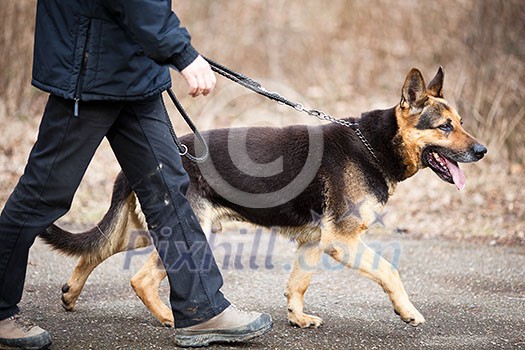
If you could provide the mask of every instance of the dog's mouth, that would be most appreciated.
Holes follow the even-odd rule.
[[[460,190],[464,189],[466,183],[466,179],[465,175],[463,171],[459,166],[457,162],[448,158],[441,154],[435,149],[427,149],[423,154],[423,163],[431,168],[442,180],[456,185],[457,189]]]

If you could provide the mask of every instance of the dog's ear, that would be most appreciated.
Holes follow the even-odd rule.
[[[409,72],[406,78],[402,90],[402,98],[400,103],[402,108],[417,107],[421,107],[424,102],[427,98],[425,83],[423,77],[421,73],[418,69],[414,68]]]
[[[432,96],[436,97],[443,98],[443,93],[442,93],[444,77],[444,72],[442,67],[440,66],[436,74],[432,80],[428,85],[427,88],[427,92]]]

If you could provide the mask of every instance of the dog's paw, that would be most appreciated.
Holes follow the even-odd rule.
[[[163,321],[161,321],[161,322],[164,327],[168,328],[172,328],[174,327],[174,323],[173,319],[167,319]]]
[[[61,302],[62,300],[62,307],[67,311],[73,311],[75,307],[76,297],[72,297],[69,292],[70,292],[70,287],[67,283],[62,286],[61,292],[62,290]]]
[[[158,302],[153,304],[149,303],[145,304],[150,312],[154,315],[163,326],[169,328],[175,327],[175,323],[172,310],[168,307],[159,299]]]
[[[416,327],[426,322],[424,318],[418,310],[414,308],[414,309],[410,311],[400,312],[398,310],[394,310],[396,314],[400,316],[401,320],[409,324],[414,327]]]
[[[323,320],[317,316],[309,315],[302,313],[298,314],[294,313],[289,313],[289,317],[288,317],[290,325],[302,328],[318,328],[323,322]]]

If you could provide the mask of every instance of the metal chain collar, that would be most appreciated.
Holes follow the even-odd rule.
[[[301,104],[297,104],[294,108],[299,111],[324,121],[328,121],[332,123],[338,124],[352,129],[376,161],[379,163],[379,160],[374,152],[372,147],[368,141],[362,133],[359,128],[359,124],[357,122],[353,122],[346,120],[342,119],[338,119],[322,111],[315,109],[305,109]]]

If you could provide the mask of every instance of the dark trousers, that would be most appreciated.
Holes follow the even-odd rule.
[[[107,137],[114,153],[139,200],[156,247],[166,267],[170,284],[170,300],[177,327],[185,327],[202,322],[222,312],[229,304],[220,291],[223,281],[203,232],[185,196],[189,181],[165,119],[166,111],[159,95],[144,101],[120,102],[97,101],[80,103],[80,112],[78,117],[73,116],[73,102],[54,96],[50,96],[41,122],[38,138],[31,152],[23,175],[4,207],[0,217],[0,320],[20,312],[17,306],[21,299],[26,272],[29,249],[38,235],[69,210],[75,192],[96,150],[103,138]]]

